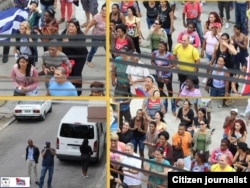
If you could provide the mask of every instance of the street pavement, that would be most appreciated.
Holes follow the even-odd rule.
[[[106,74],[105,51],[103,47],[99,47],[96,53],[96,54],[93,59],[93,62],[95,65],[94,69],[89,67],[85,64],[84,68],[82,72],[83,80],[83,91],[82,95],[87,96],[90,94],[89,85],[94,81],[99,81],[104,83],[107,81],[105,80]],[[1,96],[12,96],[13,94],[13,89],[14,87],[9,77],[11,68],[15,63],[16,62],[14,58],[13,47],[10,48],[9,59],[8,63],[3,64],[2,61],[2,47],[0,42],[0,61],[1,67],[0,72],[1,82],[1,86],[0,90]],[[81,3],[79,3],[79,6],[73,6],[73,17],[77,18],[81,24],[85,22],[85,14],[82,8]],[[41,56],[43,53],[43,47],[39,46],[38,49],[39,58],[38,62],[36,66],[39,72],[43,69],[41,67],[42,63]],[[39,96],[44,96],[46,93],[44,81],[39,82]],[[58,0],[58,5],[56,11],[56,18],[59,19],[60,17],[60,3]],[[65,22],[61,24],[60,25],[59,33],[61,33],[65,28],[66,24]],[[98,4],[99,4],[98,10],[100,11],[101,7],[105,2],[104,0],[98,0]],[[88,35],[91,35],[92,28],[88,33]],[[88,50],[90,50],[91,46],[87,46]]]
[[[25,159],[25,148],[27,143],[27,139],[33,139],[35,145],[41,150],[44,146],[45,141],[50,141],[53,148],[56,148],[56,143],[58,128],[61,119],[70,108],[72,106],[87,105],[86,101],[59,100],[57,101],[53,101],[53,108],[51,113],[47,114],[45,121],[35,120],[14,121],[11,125],[0,131],[0,150],[1,148],[0,161],[1,165],[0,172],[0,176],[9,177],[27,177],[27,173]],[[105,187],[106,179],[106,171],[105,167],[106,159],[105,151],[101,160],[97,163],[90,163],[88,171],[89,179],[83,179],[81,171],[81,163],[72,161],[61,161],[55,158],[54,171],[52,186],[55,188],[60,188],[58,187],[66,188],[70,187],[75,188],[85,187],[92,188],[100,188]],[[40,175],[41,163],[41,156],[37,167],[38,175]],[[31,186],[32,188],[36,187],[32,174],[31,181]],[[103,105],[104,101],[92,101],[92,104],[99,104]],[[47,176],[46,175],[45,184],[47,180]],[[0,119],[0,124],[2,123]]]

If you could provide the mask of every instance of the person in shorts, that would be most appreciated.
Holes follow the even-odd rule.
[[[86,27],[90,21],[90,13],[92,17],[98,13],[98,4],[97,0],[81,0],[83,10],[85,11],[86,21],[86,22],[81,25],[82,28]]]

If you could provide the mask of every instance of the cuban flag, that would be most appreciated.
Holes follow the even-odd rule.
[[[19,24],[24,21],[28,19],[28,9],[23,9],[16,7],[15,7],[1,11],[0,12],[0,35],[2,34],[6,35],[9,34],[9,35],[17,33],[17,32],[19,28]],[[0,38],[0,41],[8,39],[8,37],[4,37],[6,38]]]
[[[135,89],[136,96],[141,97],[149,97],[150,95],[140,87],[139,87]]]
[[[244,83],[244,84],[242,88],[241,94],[244,95],[250,95],[250,76],[248,75],[246,75],[245,78],[246,81],[247,79],[248,83]],[[247,59],[247,71],[245,72],[250,73],[250,55]]]

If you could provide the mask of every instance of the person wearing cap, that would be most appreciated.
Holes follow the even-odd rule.
[[[130,50],[129,49],[127,46],[123,46],[121,50],[119,51],[123,52],[127,52],[124,54],[120,54],[120,56],[116,57],[114,62],[111,65],[112,70],[111,71],[111,78],[112,86],[115,87],[114,94],[114,96],[124,96],[126,97],[130,95],[130,86],[128,76],[126,73],[126,70],[128,65],[122,63],[121,60],[124,61],[129,61],[129,55],[126,53]]]
[[[205,62],[210,62],[215,49],[216,44],[219,42],[220,35],[219,32],[220,27],[221,29],[221,24],[218,22],[214,22],[209,24],[211,29],[212,30],[209,30],[205,33],[200,54],[201,57],[204,57],[205,54],[208,61]],[[204,78],[202,82],[206,84],[207,78]],[[206,72],[209,73],[209,69],[208,68]]]
[[[240,142],[246,142],[247,134],[247,129],[245,123],[242,119],[236,119],[238,120],[234,121],[233,125],[229,131],[228,134],[228,138],[230,142],[229,150],[231,151],[234,156],[237,151],[237,144]]]
[[[213,149],[211,152],[209,160],[212,164],[214,164],[218,163],[219,157],[220,156],[223,154],[226,154],[228,157],[229,158],[228,163],[231,166],[232,165],[233,157],[232,153],[230,152],[229,147],[230,142],[227,138],[223,138],[220,143],[220,147]]]
[[[51,149],[51,144],[48,140],[47,142],[46,140],[44,149],[42,149],[41,154],[42,159],[42,163],[40,177],[39,184],[39,188],[43,188],[44,182],[45,177],[48,170],[48,175],[47,186],[48,188],[52,188],[52,181],[54,170],[54,158],[56,155],[56,150],[52,148]]]
[[[28,146],[26,148],[26,158],[28,169],[28,175],[31,179],[31,170],[33,170],[34,175],[35,179],[35,183],[38,185],[39,182],[38,181],[37,166],[40,154],[39,148],[33,144],[33,140],[32,139],[28,139]]]
[[[65,46],[62,47],[62,51],[69,59],[74,61],[74,66],[72,66],[72,69],[70,74],[70,78],[69,78],[73,85],[77,88],[77,93],[79,97],[82,93],[82,84],[83,80],[82,73],[86,60],[86,58],[88,54],[88,50],[84,42],[84,37],[82,37],[83,33],[81,30],[79,22],[76,18],[71,18],[73,19],[68,20],[68,24],[64,30],[61,34],[63,37],[63,42],[68,43],[81,42],[83,43],[79,45]],[[78,36],[78,38],[68,38],[66,37],[71,37],[69,36]]]
[[[105,96],[104,91],[105,87],[104,89],[104,83],[96,81],[95,81],[91,83],[90,88],[91,92],[90,96]]]
[[[135,88],[139,87],[137,86],[142,86],[146,76],[149,75],[149,70],[146,68],[139,65],[144,65],[144,63],[143,62],[139,60],[138,54],[137,52],[133,52],[135,53],[131,54],[130,59],[131,62],[135,64],[133,65],[128,65],[126,71],[126,73],[128,76],[130,87],[130,91],[132,95],[136,95]]]
[[[14,92],[14,96],[34,96],[38,95],[38,73],[36,69],[30,62],[29,56],[25,54],[21,54],[23,55],[20,55],[16,62],[17,63],[13,65],[10,75],[13,81],[15,87]]]
[[[236,121],[236,117],[238,114],[238,109],[231,109],[230,111],[230,115],[225,117],[225,119],[223,125],[224,132],[223,133],[223,138],[228,138],[228,134],[230,129],[233,127],[234,121]]]

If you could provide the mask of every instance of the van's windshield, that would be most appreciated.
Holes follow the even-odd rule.
[[[92,125],[87,125],[71,124],[63,123],[62,126],[60,133],[61,138],[62,137],[73,138],[85,139],[83,138],[93,139],[94,137],[94,126]]]

